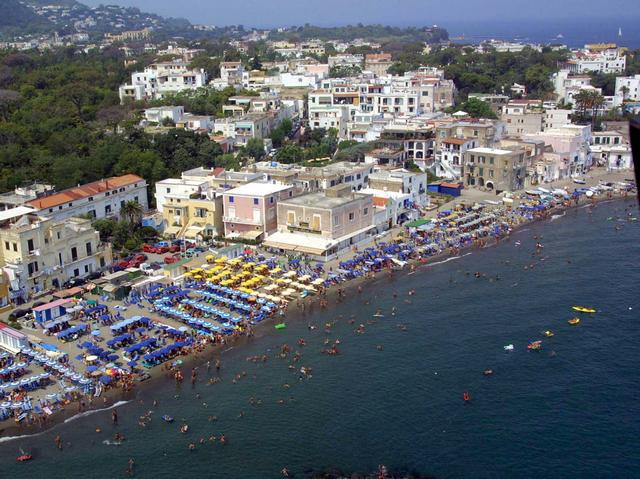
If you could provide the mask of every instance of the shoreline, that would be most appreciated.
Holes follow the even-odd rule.
[[[179,369],[204,366],[207,361],[222,357],[226,351],[242,346],[269,333],[268,327],[284,321],[295,321],[303,319],[308,315],[332,310],[331,306],[339,306],[343,300],[363,292],[357,289],[365,281],[370,283],[386,275],[393,277],[416,272],[419,267],[426,267],[468,255],[473,251],[495,246],[530,224],[552,219],[554,215],[571,210],[607,202],[632,199],[636,201],[635,196],[621,195],[603,195],[569,205],[563,204],[544,210],[542,215],[513,225],[506,234],[498,237],[492,237],[483,244],[473,243],[463,246],[455,253],[446,249],[423,260],[413,258],[408,261],[404,268],[399,269],[383,268],[379,271],[327,286],[324,295],[316,295],[291,301],[284,316],[275,315],[262,321],[267,328],[257,327],[253,336],[238,335],[232,337],[223,344],[207,344],[201,349],[180,357],[182,361]],[[40,435],[78,418],[119,407],[137,399],[155,388],[166,387],[165,382],[176,383],[172,376],[174,370],[158,366],[148,371],[151,377],[147,381],[137,382],[135,387],[125,392],[118,388],[106,390],[101,396],[81,410],[78,407],[81,401],[88,401],[86,396],[70,402],[47,418],[45,424],[14,424],[12,420],[0,424],[0,443]],[[327,301],[328,306],[324,307],[320,304],[322,299]]]

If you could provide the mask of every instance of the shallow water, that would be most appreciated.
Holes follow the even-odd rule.
[[[299,478],[320,470],[370,471],[382,463],[393,469],[406,469],[441,477],[633,477],[640,468],[639,446],[640,414],[636,396],[640,386],[639,359],[640,224],[606,220],[634,203],[620,201],[571,211],[553,221],[531,225],[498,246],[474,251],[470,255],[420,269],[416,274],[380,277],[329,311],[317,310],[280,331],[269,331],[248,344],[223,353],[222,383],[208,387],[203,366],[195,389],[187,381],[179,388],[167,383],[144,392],[134,402],[118,407],[120,425],[112,426],[110,410],[79,418],[39,436],[0,443],[0,475],[24,474],[50,478],[95,478],[123,476],[129,456],[136,459],[136,477],[188,476],[238,478],[276,478],[285,466]],[[303,354],[295,369],[303,365],[313,368],[313,378],[300,381],[298,372],[288,370],[289,360],[275,359],[275,352],[285,342]],[[574,304],[593,305],[599,313],[585,316],[579,326],[568,326]],[[226,445],[206,443],[189,453],[187,443],[223,433],[229,438]],[[148,428],[138,427],[137,418],[151,407],[152,399],[160,401]],[[321,354],[325,337],[340,340],[338,357]],[[14,463],[20,447],[33,453],[37,459],[27,464]],[[128,438],[121,446],[104,445],[118,430]],[[267,364],[246,362],[246,356],[269,354]],[[52,440],[59,433],[67,443],[63,452],[56,451]],[[543,339],[542,352],[527,352],[528,342]],[[542,235],[543,254],[533,257],[536,235]],[[182,418],[191,426],[187,435],[178,433]],[[162,413],[176,417],[174,424],[161,422]],[[338,319],[330,334],[325,333],[324,324]],[[543,338],[540,331],[552,328],[556,337]],[[372,318],[377,308],[383,308],[385,318]],[[365,324],[365,334],[353,333],[359,323]],[[308,342],[302,349],[294,345],[301,336]],[[472,395],[469,404],[461,400],[464,390]],[[496,374],[486,378],[481,372],[490,367]],[[248,374],[234,384],[232,378],[243,371]],[[263,401],[258,407],[249,403],[251,396]],[[502,348],[511,342],[515,348],[510,354]],[[472,274],[477,271],[488,276],[478,279]],[[309,332],[308,322],[319,327]],[[353,314],[357,324],[347,322]]]

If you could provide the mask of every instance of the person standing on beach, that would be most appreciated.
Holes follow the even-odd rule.
[[[117,425],[118,421],[118,417],[117,410],[114,409],[112,412],[112,423],[115,425]]]
[[[63,442],[60,435],[56,435],[55,439],[54,440],[55,443],[57,448],[61,451],[63,448]]]

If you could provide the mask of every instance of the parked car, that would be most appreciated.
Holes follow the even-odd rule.
[[[171,256],[168,256],[164,257],[164,263],[167,264],[172,264],[178,261],[177,260],[175,257]]]
[[[100,278],[101,276],[102,278],[102,273],[98,271],[96,271],[89,273],[89,275],[87,277],[88,280],[95,280]]]
[[[15,309],[10,313],[9,317],[17,319],[26,316],[29,312],[30,311],[23,309]]]

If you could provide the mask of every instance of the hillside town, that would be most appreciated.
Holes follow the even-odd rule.
[[[93,97],[101,108],[87,114],[90,101],[71,87],[66,92],[75,121],[96,136],[68,136],[87,154],[69,168],[65,136],[45,142],[62,160],[55,174],[72,177],[88,158],[93,181],[60,183],[2,171],[9,191],[0,193],[0,316],[0,348],[1,399],[0,418],[33,421],[83,395],[99,396],[112,385],[126,389],[146,371],[211,344],[220,345],[231,337],[249,335],[260,321],[285,316],[288,306],[315,297],[323,308],[326,290],[348,281],[398,269],[499,240],[527,222],[544,218],[557,209],[627,194],[635,188],[627,117],[640,113],[640,75],[628,69],[629,50],[614,43],[589,44],[579,49],[493,40],[463,47],[455,46],[437,26],[415,30],[414,59],[374,38],[304,38],[294,27],[268,30],[230,28],[231,36],[216,43],[159,38],[159,19],[137,15],[128,18],[119,7],[30,7],[56,25],[71,17],[75,32],[3,42],[0,47],[11,51],[7,68],[30,68],[27,52],[48,52],[64,46],[72,59],[107,53],[123,68]],[[483,87],[480,72],[473,81],[442,60],[437,65],[424,61],[431,54],[480,58],[503,54],[550,55],[555,64],[542,69],[529,65],[524,80]],[[23,98],[28,106],[38,90],[30,85],[15,94],[2,90],[7,113]],[[101,141],[106,165],[92,165],[91,141]],[[216,28],[194,25],[192,30],[212,33]],[[85,31],[98,22],[104,32]],[[3,138],[18,138],[7,128]],[[171,169],[160,159],[172,158]]]

